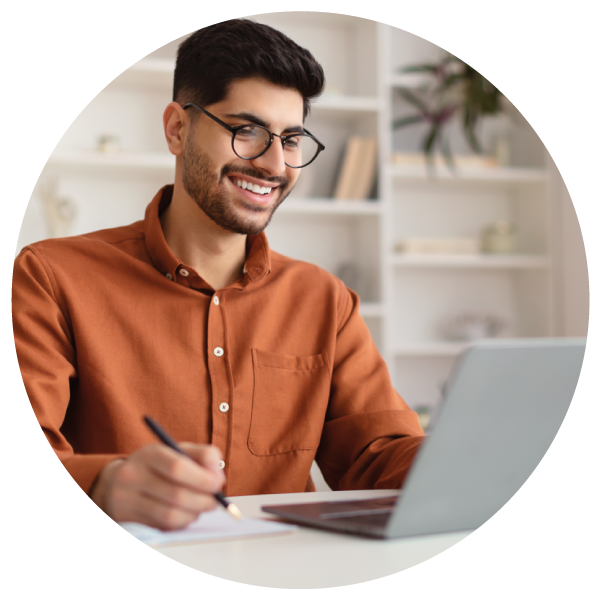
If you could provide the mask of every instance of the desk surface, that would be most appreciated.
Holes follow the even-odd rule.
[[[379,540],[300,527],[292,533],[260,538],[181,545],[158,548],[159,552],[183,564],[211,575],[242,583],[267,587],[288,588],[322,588],[360,583],[393,574],[420,563],[442,552],[464,538],[469,532],[423,536],[391,540]],[[276,518],[261,511],[262,505],[367,498],[392,495],[389,490],[304,493],[238,497],[232,499],[246,517]]]

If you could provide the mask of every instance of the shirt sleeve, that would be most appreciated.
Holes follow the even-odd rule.
[[[387,366],[375,346],[368,328],[359,312],[359,299],[355,293],[344,286],[339,305],[340,319],[333,365],[331,392],[324,428],[316,460],[328,485],[335,490],[366,489],[399,489],[425,436],[416,415],[393,388]]]
[[[27,246],[16,259],[13,273],[12,302],[13,324],[17,356],[26,391],[36,416],[50,444],[66,469],[85,492],[89,492],[104,466],[122,455],[102,454],[76,454],[61,431],[70,401],[70,384],[77,376],[76,356],[72,331],[67,308],[60,300],[51,270],[40,251]]]

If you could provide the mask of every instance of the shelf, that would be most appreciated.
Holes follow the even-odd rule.
[[[407,254],[392,254],[391,263],[397,267],[467,268],[490,269],[540,269],[549,267],[549,260],[546,256],[538,255],[488,255],[484,254],[466,255]]]
[[[415,89],[431,83],[434,79],[430,75],[421,73],[404,73],[400,74],[396,74],[390,75],[387,82],[390,87],[394,88],[403,87]]]
[[[548,175],[544,169],[509,167],[503,167],[484,169],[461,169],[452,174],[447,168],[436,168],[431,176],[424,166],[400,165],[386,165],[386,174],[396,180],[415,181],[427,182],[433,184],[440,182],[446,183],[451,182],[484,182],[504,184],[535,183],[547,183]]]
[[[381,203],[377,201],[360,201],[350,200],[346,201],[329,199],[294,199],[290,198],[283,202],[277,210],[278,213],[293,214],[312,214],[335,215],[371,215],[376,216],[382,213]]]
[[[412,357],[416,358],[421,357],[455,357],[459,355],[467,345],[467,343],[455,342],[443,342],[429,342],[409,344],[398,346],[394,349],[393,354],[397,357]]]
[[[112,84],[134,85],[168,88],[172,88],[175,63],[175,59],[149,57],[141,60],[133,65],[114,80]],[[311,108],[317,111],[335,111],[353,113],[377,112],[382,109],[382,101],[376,97],[350,96],[331,94],[324,94],[312,103]]]
[[[165,153],[146,153],[124,152],[117,151],[108,153],[103,153],[92,151],[79,151],[81,152],[58,153],[50,157],[47,164],[51,166],[80,168],[82,167],[120,169],[146,169],[174,171],[175,165],[175,156]]]
[[[150,57],[143,59],[126,70],[111,83],[137,86],[146,86],[164,88],[168,89],[172,88],[175,63],[175,59]]]
[[[379,98],[373,97],[335,95],[324,95],[316,99],[311,105],[311,109],[317,111],[325,110],[330,111],[353,112],[376,112],[381,110],[382,104]]]

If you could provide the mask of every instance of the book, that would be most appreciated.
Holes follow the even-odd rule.
[[[365,200],[369,197],[375,178],[377,162],[377,144],[375,138],[367,138],[361,140],[361,147],[359,168],[357,170],[356,177],[355,188],[349,198],[357,200]]]
[[[338,200],[342,199],[346,199],[352,190],[354,178],[359,162],[359,158],[361,138],[357,136],[353,136],[348,139],[346,144],[337,181],[333,195],[334,199]]]
[[[377,144],[375,138],[365,138],[358,136],[352,136],[347,141],[338,178],[334,189],[333,198],[337,200],[366,200],[373,186],[377,163]]]

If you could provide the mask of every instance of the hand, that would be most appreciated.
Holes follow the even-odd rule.
[[[92,500],[116,521],[134,521],[165,530],[181,529],[197,519],[200,513],[212,510],[218,506],[213,494],[221,491],[226,478],[218,466],[222,454],[215,446],[181,443],[181,447],[193,460],[176,452],[163,444],[151,444],[141,447],[126,459],[111,462],[102,471],[91,493]]]

